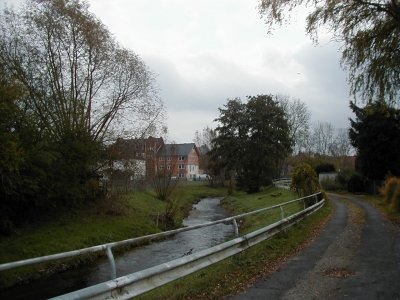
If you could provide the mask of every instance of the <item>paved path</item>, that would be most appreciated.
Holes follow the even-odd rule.
[[[400,237],[399,228],[395,227],[386,221],[378,211],[362,200],[362,196],[341,196],[334,194],[327,194],[335,208],[333,215],[320,235],[298,255],[289,260],[274,274],[255,283],[255,285],[243,293],[231,298],[235,300],[262,299],[384,299],[393,299],[400,300]]]

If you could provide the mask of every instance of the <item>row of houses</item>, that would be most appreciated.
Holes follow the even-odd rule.
[[[175,144],[166,144],[162,138],[156,138],[151,136],[145,139],[124,139],[120,138],[113,144],[109,147],[110,161],[109,170],[112,170],[108,176],[119,177],[124,177],[129,176],[131,180],[136,179],[151,179],[157,174],[164,174],[181,179],[194,180],[200,178],[205,171],[202,165],[202,160],[207,149],[203,147],[199,148],[193,143]]]

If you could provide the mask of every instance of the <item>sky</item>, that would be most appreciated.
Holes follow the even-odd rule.
[[[290,24],[274,28],[271,35],[257,9],[258,0],[86,0],[90,5],[89,9],[105,24],[120,44],[138,54],[156,76],[156,86],[165,105],[167,114],[168,140],[178,143],[189,143],[193,141],[196,129],[201,132],[206,126],[216,128],[215,118],[219,117],[219,110],[229,99],[240,97],[244,102],[247,96],[255,96],[259,94],[280,94],[299,99],[306,104],[312,116],[312,122],[329,122],[337,128],[348,128],[351,115],[349,107],[349,87],[346,81],[347,73],[340,68],[340,45],[330,40],[329,34],[321,33],[319,42],[316,46],[305,32],[306,8],[294,11]],[[0,5],[5,2],[13,4],[16,0],[0,0]]]

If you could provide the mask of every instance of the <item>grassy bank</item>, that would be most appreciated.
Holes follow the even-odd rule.
[[[166,203],[157,199],[152,191],[144,191],[129,194],[121,197],[100,201],[90,206],[72,210],[52,212],[39,222],[18,230],[11,236],[0,238],[0,263],[2,263],[73,250],[119,240],[155,233],[161,231],[157,224],[157,216],[165,212]],[[55,271],[93,260],[96,257],[92,256],[79,259],[69,260],[30,267],[26,267],[0,273],[0,287],[4,287],[29,278],[39,277]],[[173,198],[177,206],[176,221],[178,225],[193,204],[201,198],[209,195],[220,196],[225,195],[225,189],[211,189],[203,184],[193,183],[191,184],[183,184],[176,189]]]
[[[323,208],[287,231],[279,234],[271,239],[261,243],[241,253],[212,266],[204,269],[139,297],[137,298],[142,300],[157,299],[219,299],[242,290],[257,279],[275,271],[282,262],[299,251],[315,236],[329,216],[331,209],[328,202]],[[291,192],[270,188],[256,194],[235,193],[224,201],[224,205],[232,210],[235,214],[288,201],[298,197]],[[280,210],[278,214],[274,213],[261,214],[241,224],[241,232],[251,231],[262,226],[265,218],[269,222],[279,218]],[[295,210],[299,208],[292,207],[288,210]]]
[[[246,212],[252,211],[260,208],[272,206],[286,202],[298,198],[296,194],[291,191],[269,187],[265,187],[260,193],[254,194],[248,194],[244,192],[236,192],[232,195],[224,200],[223,204],[229,211],[230,209],[232,215],[237,215]],[[275,209],[253,215],[246,218],[240,221],[240,232],[244,234],[280,220],[281,216],[281,209]],[[294,203],[283,207],[284,213],[286,215],[290,215],[303,209],[303,206],[298,203]]]

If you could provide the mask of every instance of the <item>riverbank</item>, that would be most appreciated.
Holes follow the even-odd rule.
[[[144,191],[129,194],[116,198],[100,201],[92,205],[74,210],[53,212],[44,219],[28,227],[18,229],[12,236],[0,238],[0,263],[15,261],[40,256],[73,250],[119,240],[160,232],[162,227],[157,217],[165,212],[167,203],[157,199],[152,191]],[[21,268],[0,273],[0,288],[2,288],[33,279],[41,277],[85,263],[89,263],[97,257],[93,255],[75,259],[64,260],[60,262]],[[172,197],[177,208],[175,224],[180,224],[194,203],[206,196],[223,196],[227,193],[225,189],[213,189],[204,184],[194,183],[179,185]]]
[[[37,225],[8,239],[9,244],[2,240],[0,244],[1,259],[4,253],[12,253],[22,247],[21,256],[38,251],[42,255],[75,249],[160,231],[156,223],[156,216],[165,209],[166,203],[156,199],[151,191],[128,195],[113,203],[106,203],[71,214],[67,212],[60,213],[56,218],[51,218],[46,222]],[[315,230],[329,212],[329,208],[325,208],[316,216],[312,216],[286,233],[280,234],[275,238],[208,269],[201,271],[151,293],[144,295],[144,299],[207,299],[220,298],[246,286],[250,282],[266,271],[270,271],[287,257],[295,252],[314,234]],[[262,192],[250,195],[236,191],[230,196],[225,198],[223,205],[235,214],[288,201],[298,197],[291,192],[274,188],[266,188]],[[183,218],[195,202],[206,196],[226,196],[226,189],[212,189],[204,185],[195,183],[181,186],[174,195],[179,209],[178,218]],[[3,282],[20,280],[28,275],[43,276],[52,271],[71,267],[71,265],[82,263],[82,261],[68,261],[64,264],[51,265],[19,269],[13,273],[1,274]],[[239,224],[241,233],[254,230],[254,226],[259,226],[280,216],[280,212],[250,218]],[[44,254],[44,249],[55,249],[56,246],[63,249]],[[83,263],[90,261],[94,257],[85,257]],[[42,247],[34,247],[42,242]]]

